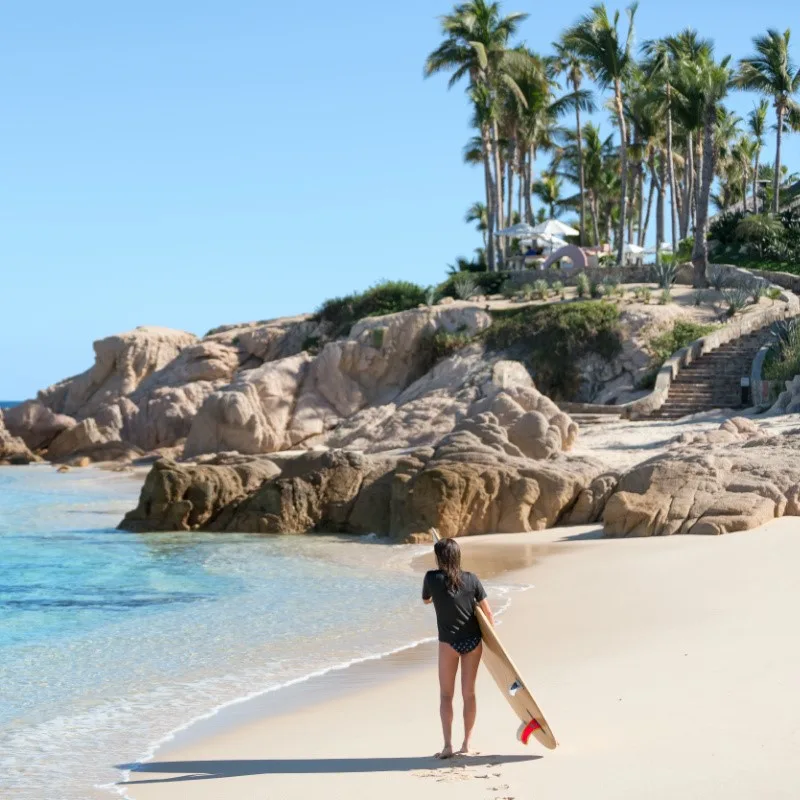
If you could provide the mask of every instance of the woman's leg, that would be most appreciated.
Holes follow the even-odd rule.
[[[453,754],[452,743],[453,699],[456,675],[460,658],[458,652],[447,643],[439,642],[439,651],[440,714],[444,741],[443,750],[436,756],[442,758],[450,758]]]
[[[464,733],[464,738],[460,753],[469,753],[470,741],[476,718],[477,709],[475,688],[476,678],[482,654],[482,643],[472,651],[461,657],[461,681],[463,701]]]

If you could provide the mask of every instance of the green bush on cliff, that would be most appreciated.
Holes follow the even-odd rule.
[[[363,292],[325,301],[315,314],[318,320],[331,323],[334,336],[346,335],[354,323],[366,317],[386,315],[415,308],[426,303],[427,295],[426,289],[408,281],[385,281],[377,284]]]
[[[469,272],[469,277],[475,282],[479,294],[486,295],[500,294],[503,290],[503,286],[511,273],[507,272]],[[465,273],[455,273],[436,288],[440,297],[447,296],[457,298],[457,285],[460,275]]]
[[[619,311],[615,305],[592,302],[575,303],[535,306],[492,312],[493,324],[484,335],[488,348],[495,350],[508,350],[513,357],[523,361],[529,368],[539,389],[554,399],[572,399],[578,392],[582,379],[577,362],[583,357],[594,354],[608,360],[615,358],[622,350],[622,340],[619,321]]]
[[[687,321],[677,320],[671,329],[649,340],[647,344],[651,354],[651,361],[646,375],[638,382],[637,389],[654,389],[657,374],[667,359],[678,351],[715,330],[719,326],[712,324],[699,324]]]

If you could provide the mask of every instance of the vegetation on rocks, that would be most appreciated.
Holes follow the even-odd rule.
[[[408,281],[385,281],[377,284],[363,292],[325,301],[315,314],[317,319],[331,324],[335,336],[346,335],[354,323],[366,317],[386,315],[411,309],[426,303],[426,289]]]
[[[677,320],[671,329],[649,340],[648,346],[651,356],[650,365],[644,377],[639,381],[638,388],[644,390],[654,388],[656,377],[660,369],[669,358],[683,348],[695,341],[709,334],[719,326],[711,324],[705,325],[682,320]]]
[[[555,399],[573,399],[581,386],[581,376],[577,364],[582,357],[593,354],[610,361],[622,351],[622,341],[618,309],[613,304],[592,302],[529,306],[518,309],[492,312],[493,324],[483,335],[488,346],[492,349],[509,351],[529,368],[540,391]]]
[[[773,335],[774,339],[763,365],[762,375],[766,380],[783,381],[788,381],[800,374],[800,326],[796,318],[791,320],[783,321],[773,326]]]

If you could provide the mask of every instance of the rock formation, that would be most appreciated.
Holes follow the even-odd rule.
[[[785,382],[785,389],[779,396],[777,400],[770,410],[770,414],[783,414],[796,413],[800,412],[800,374],[791,380]]]
[[[800,515],[800,429],[777,436],[764,435],[749,420],[730,420],[718,431],[685,439],[669,452],[638,465],[622,476],[603,513],[605,534],[614,537],[686,534],[719,534],[753,528],[777,517]]]
[[[540,435],[535,436],[533,423],[524,422],[516,444],[510,434],[529,413],[515,408],[511,398],[498,393],[494,399],[497,407],[510,408],[508,428],[489,410],[463,420],[434,445],[407,450],[368,454],[346,449],[310,451],[294,456],[257,457],[190,466],[164,460],[153,466],[136,509],[128,514],[120,527],[129,530],[205,530],[276,533],[301,533],[315,530],[360,533],[373,532],[400,540],[412,539],[436,525],[446,536],[537,530],[552,526],[568,512],[573,523],[595,521],[603,504],[601,497],[616,480],[599,461],[551,452],[555,437],[552,426],[541,425]],[[548,457],[533,457],[533,452],[547,453]]]
[[[21,465],[33,463],[42,460],[34,454],[33,454],[22,439],[11,435],[7,429],[4,422],[4,412],[0,410],[0,465]]]

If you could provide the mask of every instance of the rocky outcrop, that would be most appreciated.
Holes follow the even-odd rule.
[[[134,392],[145,379],[163,368],[177,357],[181,350],[197,341],[195,336],[184,332],[155,327],[141,327],[129,332],[109,337],[94,343],[95,363],[87,372],[62,382],[39,393],[38,401],[52,411],[82,420],[92,416],[111,403]]]
[[[669,452],[637,466],[622,476],[603,513],[605,534],[612,537],[687,534],[719,534],[753,528],[777,517],[800,515],[800,429],[777,436],[762,435],[749,420],[732,420],[725,423],[722,430],[684,440]]]
[[[47,448],[56,437],[60,434],[76,425],[76,420],[66,415],[56,413],[38,401],[30,400],[4,411],[6,427],[11,435],[21,438],[30,449],[35,451]]]
[[[179,465],[165,460],[153,466],[136,510],[127,515],[120,527],[130,530],[205,530],[274,533],[301,533],[311,531],[376,533],[407,541],[436,525],[447,536],[538,530],[552,526],[568,512],[573,520],[587,522],[597,518],[599,484],[614,478],[599,461],[558,454],[536,459],[524,452],[531,447],[527,424],[519,447],[496,415],[488,411],[463,421],[434,446],[372,454],[340,449],[310,452],[266,461],[257,458],[237,464]]]
[[[777,400],[770,410],[770,414],[783,414],[800,413],[800,374],[791,380],[785,382],[785,390],[779,395]]]
[[[11,435],[7,429],[4,422],[4,412],[0,410],[0,465],[21,465],[33,463],[42,460],[32,452],[21,438]]]
[[[488,314],[474,306],[427,308],[363,320],[353,327],[348,338],[326,344],[315,358],[307,352],[273,361],[239,374],[233,383],[208,397],[192,424],[186,444],[186,456],[228,450],[255,454],[323,443],[323,436],[364,409],[378,409],[376,417],[390,413],[389,408],[411,383],[420,378],[430,367],[426,341],[438,331],[462,331],[473,334],[488,327],[491,321]]]

